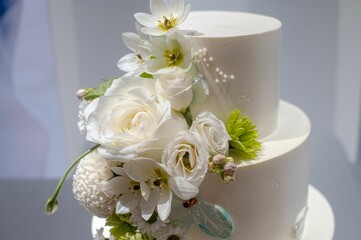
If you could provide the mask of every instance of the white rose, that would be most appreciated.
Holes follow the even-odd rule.
[[[95,100],[88,106],[92,111],[86,115],[86,122],[87,140],[98,143],[102,146],[99,150],[103,157],[110,158],[115,158],[124,161],[129,160],[139,155],[149,157],[156,159],[160,159],[162,150],[167,143],[171,139],[180,131],[187,129],[187,124],[181,114],[172,110],[169,101],[157,101],[154,95],[154,80],[135,77],[124,77],[116,80],[103,97]]]
[[[191,76],[183,72],[171,72],[173,73],[163,74],[158,77],[155,87],[157,95],[161,98],[165,100],[169,100],[173,110],[180,111],[188,107],[192,101],[193,97],[192,86],[192,80]]]
[[[205,147],[200,143],[196,137],[188,132],[184,132],[167,144],[163,153],[162,158],[162,163],[169,168],[170,173],[176,181],[175,182],[180,184],[185,181],[189,183],[198,188],[202,182],[207,171],[208,167],[208,153]],[[190,198],[186,188],[182,192],[182,187],[181,190],[176,192],[179,197],[183,199],[187,198],[186,200]],[[193,192],[192,198],[196,196],[198,192]]]
[[[191,127],[190,132],[196,135],[201,142],[205,143],[208,147],[208,151],[213,155],[222,154],[227,155],[229,147],[228,141],[231,140],[229,135],[223,122],[216,117],[208,111],[203,111],[205,112],[200,113],[193,122]]]

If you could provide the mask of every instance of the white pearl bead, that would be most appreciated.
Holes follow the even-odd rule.
[[[218,68],[217,67],[215,71],[218,72],[221,70]]]
[[[214,60],[213,57],[209,57],[209,61],[212,62]]]
[[[233,79],[235,78],[234,75],[231,75],[230,78]]]

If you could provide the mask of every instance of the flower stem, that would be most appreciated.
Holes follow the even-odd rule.
[[[191,126],[193,121],[192,118],[189,106],[188,108],[184,109],[186,110],[181,110],[181,112],[187,123],[190,128]]]
[[[45,212],[47,215],[51,215],[55,213],[57,211],[58,207],[58,201],[57,199],[60,191],[67,177],[70,172],[80,161],[83,158],[90,153],[96,149],[101,145],[98,144],[96,145],[85,152],[78,157],[67,170],[60,180],[53,194],[47,201],[45,207]]]

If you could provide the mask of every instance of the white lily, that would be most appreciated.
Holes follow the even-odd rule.
[[[190,39],[186,39],[182,34],[177,33],[173,33],[165,38],[152,38],[149,47],[152,56],[147,63],[147,72],[154,74],[162,74],[171,72],[176,71],[180,71],[184,72],[189,71],[192,66],[192,43]]]
[[[150,9],[152,14],[144,13],[137,13],[134,15],[137,21],[142,25],[143,25],[142,32],[146,34],[155,36],[159,36],[167,34],[174,32],[176,27],[183,23],[186,18],[191,10],[190,4],[185,6],[183,0],[170,0],[168,5],[164,0],[150,0]]]
[[[146,62],[150,57],[150,55],[146,47],[149,43],[145,35],[141,33],[126,32],[122,34],[123,41],[125,45],[128,49],[132,51],[132,53],[127,54],[118,61],[117,65],[119,69],[125,72],[137,72],[142,73]],[[136,25],[137,30],[140,28]]]
[[[134,159],[124,164],[124,169],[128,176],[133,180],[140,183],[140,188],[143,201],[140,202],[141,216],[148,221],[155,211],[156,210],[160,219],[164,221],[169,217],[171,210],[172,194],[172,190],[176,192],[183,192],[185,196],[191,198],[196,190],[198,194],[198,189],[191,184],[185,181],[174,179],[169,173],[170,171],[163,165],[151,159],[142,158]]]

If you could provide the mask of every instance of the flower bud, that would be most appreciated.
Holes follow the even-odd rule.
[[[228,157],[224,160],[227,162],[234,163],[234,159],[232,157]]]
[[[235,175],[232,176],[228,175],[224,175],[223,180],[227,183],[234,183],[236,179]]]
[[[79,89],[76,94],[76,95],[79,100],[83,100],[84,96],[89,92],[87,89]]]
[[[208,165],[208,172],[213,172],[214,168],[214,162],[209,162]]]
[[[235,173],[237,169],[237,167],[235,163],[229,162],[225,164],[224,167],[224,171],[225,175],[229,175],[231,176],[235,175]]]
[[[217,154],[219,155],[215,155],[213,158],[213,160],[214,164],[218,164],[220,165],[224,163],[226,158],[225,155],[221,154]]]

